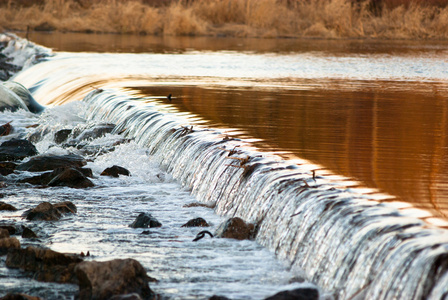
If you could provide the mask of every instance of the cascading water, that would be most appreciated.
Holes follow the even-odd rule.
[[[337,180],[325,175],[312,176],[311,166],[305,162],[294,164],[271,155],[249,150],[243,146],[240,140],[232,140],[219,132],[205,128],[185,127],[186,121],[160,112],[149,106],[138,106],[113,92],[99,90],[91,92],[84,100],[89,104],[89,117],[118,124],[119,130],[124,130],[126,136],[135,138],[138,143],[145,146],[167,171],[189,188],[200,201],[216,203],[216,212],[230,217],[237,216],[259,225],[257,241],[291,263],[293,267],[304,269],[311,280],[326,289],[335,291],[340,299],[351,299],[356,296],[368,299],[419,299],[423,298],[442,299],[446,292],[448,264],[448,234],[445,230],[434,227],[384,202],[381,195],[363,193],[344,185],[344,180]]]
[[[101,58],[89,55],[74,57],[66,54],[61,58],[34,67],[19,75],[16,79],[28,87],[40,98],[48,97],[50,103],[64,102],[68,96],[76,98],[88,89],[96,88],[83,99],[87,106],[87,118],[117,124],[116,131],[134,139],[138,145],[146,148],[151,156],[170,174],[192,192],[199,201],[216,204],[215,212],[228,217],[237,216],[258,225],[257,242],[275,252],[279,258],[288,262],[293,269],[304,270],[308,279],[342,299],[442,299],[447,296],[448,276],[448,231],[435,225],[438,220],[406,205],[389,201],[389,196],[375,193],[359,188],[357,183],[322,170],[317,166],[303,160],[286,161],[273,154],[262,152],[251,147],[250,143],[230,137],[218,131],[198,125],[181,114],[175,113],[146,99],[138,99],[106,87],[114,85],[117,81],[107,81],[107,86],[96,87],[94,83],[101,83],[104,78],[88,76],[71,68],[71,74],[67,74],[69,69],[64,66],[63,59],[81,64]],[[117,58],[104,57],[102,66],[107,67],[109,61]],[[49,92],[60,95],[50,96]]]

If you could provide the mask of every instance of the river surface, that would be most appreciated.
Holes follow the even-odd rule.
[[[305,158],[332,172],[353,178],[365,185],[427,210],[439,217],[448,216],[448,142],[447,138],[448,96],[448,42],[435,42],[356,40],[321,40],[160,37],[121,35],[55,34],[31,33],[30,39],[59,52],[55,59],[74,64],[73,71],[84,75],[74,76],[72,90],[39,91],[38,100],[44,103],[61,103],[73,98],[73,92],[83,96],[93,88],[114,87],[196,116],[197,122],[223,128],[233,128],[232,134],[250,138],[260,148],[278,153],[287,158]],[[53,68],[41,72],[58,72],[57,61]],[[165,97],[173,94],[171,102]]]

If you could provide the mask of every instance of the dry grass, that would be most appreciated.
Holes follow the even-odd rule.
[[[44,23],[51,28],[62,31],[133,33],[176,35],[205,35],[251,37],[308,37],[331,38],[369,38],[432,39],[448,39],[448,0],[265,0],[180,0],[176,1],[148,0],[42,0],[35,1],[27,0],[0,0],[0,27],[6,30],[26,30],[27,26],[35,28]]]

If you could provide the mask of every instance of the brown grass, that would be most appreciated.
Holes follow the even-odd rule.
[[[47,27],[62,31],[133,33],[160,35],[202,35],[275,38],[280,37],[356,38],[442,39],[448,39],[448,0],[265,0],[125,0],[0,0],[0,28],[7,30],[26,30],[27,26],[38,29],[44,22]]]

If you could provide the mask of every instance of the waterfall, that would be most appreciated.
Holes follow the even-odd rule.
[[[327,290],[333,291],[338,299],[442,299],[448,295],[448,235],[446,230],[431,224],[431,217],[419,217],[413,209],[399,207],[386,196],[359,189],[346,178],[322,172],[313,173],[314,166],[305,161],[286,161],[274,154],[258,151],[242,140],[234,139],[219,131],[199,126],[191,126],[186,116],[164,111],[156,106],[115,91],[96,89],[83,98],[88,107],[88,117],[117,124],[116,130],[145,147],[154,158],[202,202],[215,204],[216,213],[230,217],[237,216],[247,221],[258,224],[257,242],[274,251],[278,257],[290,263],[292,268],[304,270],[310,280]]]

